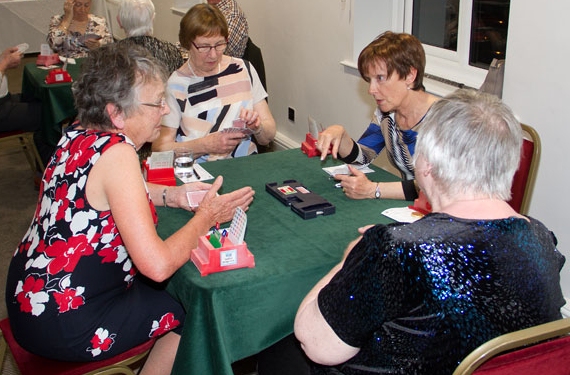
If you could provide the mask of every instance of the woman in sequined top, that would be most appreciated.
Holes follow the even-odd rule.
[[[565,259],[557,249],[555,236],[539,220],[518,214],[508,203],[512,178],[519,165],[522,137],[520,125],[508,107],[496,97],[471,90],[459,90],[434,104],[419,132],[414,159],[417,182],[432,204],[434,212],[411,224],[399,223],[361,228],[362,236],[349,245],[341,262],[312,289],[300,305],[295,321],[295,334],[311,362],[311,374],[343,374],[347,375],[384,374],[451,374],[463,358],[481,344],[497,336],[561,318],[560,309],[565,303],[560,286],[560,271]]]
[[[64,5],[64,14],[60,15],[56,15],[51,18],[47,38],[48,43],[53,51],[64,57],[77,58],[86,57],[89,51],[109,43],[113,43],[113,38],[108,29],[107,22],[104,18],[90,14],[91,4],[91,0],[65,0]]]
[[[416,141],[417,132],[421,126],[422,120],[429,109],[438,98],[426,92],[423,83],[425,63],[425,54],[421,42],[413,35],[388,31],[379,36],[361,51],[358,60],[358,68],[362,77],[369,85],[369,93],[375,100],[377,107],[372,121],[357,142],[353,140],[342,125],[331,125],[318,136],[317,147],[321,152],[321,159],[325,158],[328,150],[332,147],[332,156],[348,163],[368,165],[385,149],[390,162],[401,174],[402,182],[374,182],[368,179],[364,173],[350,166],[351,175],[339,175],[335,176],[340,182],[344,192],[349,198],[356,199],[381,198],[414,200],[417,196],[412,158]]]

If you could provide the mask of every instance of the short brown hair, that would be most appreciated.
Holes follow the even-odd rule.
[[[425,56],[425,52],[421,43],[415,36],[405,33],[396,33],[387,31],[377,37],[361,51],[358,60],[358,69],[363,79],[368,82],[370,80],[366,76],[369,70],[381,60],[386,64],[388,76],[396,72],[400,78],[405,78],[410,72],[412,67],[418,71],[412,89],[415,90],[424,90],[423,81],[426,60]]]
[[[225,17],[217,7],[207,4],[197,4],[190,8],[180,22],[179,39],[181,46],[187,49],[191,49],[191,44],[198,36],[208,36],[221,35],[227,40],[229,34],[228,27]]]

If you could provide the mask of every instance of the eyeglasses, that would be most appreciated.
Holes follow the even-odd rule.
[[[224,52],[226,48],[228,43],[224,42],[218,43],[212,46],[210,45],[205,45],[199,46],[192,42],[193,46],[196,48],[199,53],[208,53],[213,49],[218,52]]]
[[[162,97],[158,103],[154,103],[142,102],[139,104],[143,105],[157,108],[161,108],[164,109],[166,105],[166,99]]]

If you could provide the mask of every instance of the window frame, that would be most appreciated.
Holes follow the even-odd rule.
[[[487,74],[488,70],[469,65],[469,50],[471,35],[471,27],[472,1],[460,0],[459,11],[458,40],[457,51],[452,51],[429,45],[423,44],[426,55],[426,72],[428,79],[450,81],[459,85],[463,85],[474,88],[479,88],[483,82]],[[404,7],[402,16],[403,30],[408,33],[412,33],[412,24],[413,2],[422,0],[404,0]]]

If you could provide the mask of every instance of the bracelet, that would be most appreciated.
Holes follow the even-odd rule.
[[[166,201],[166,197],[167,191],[168,188],[164,188],[163,192],[162,193],[162,198],[164,207],[167,207]]]

